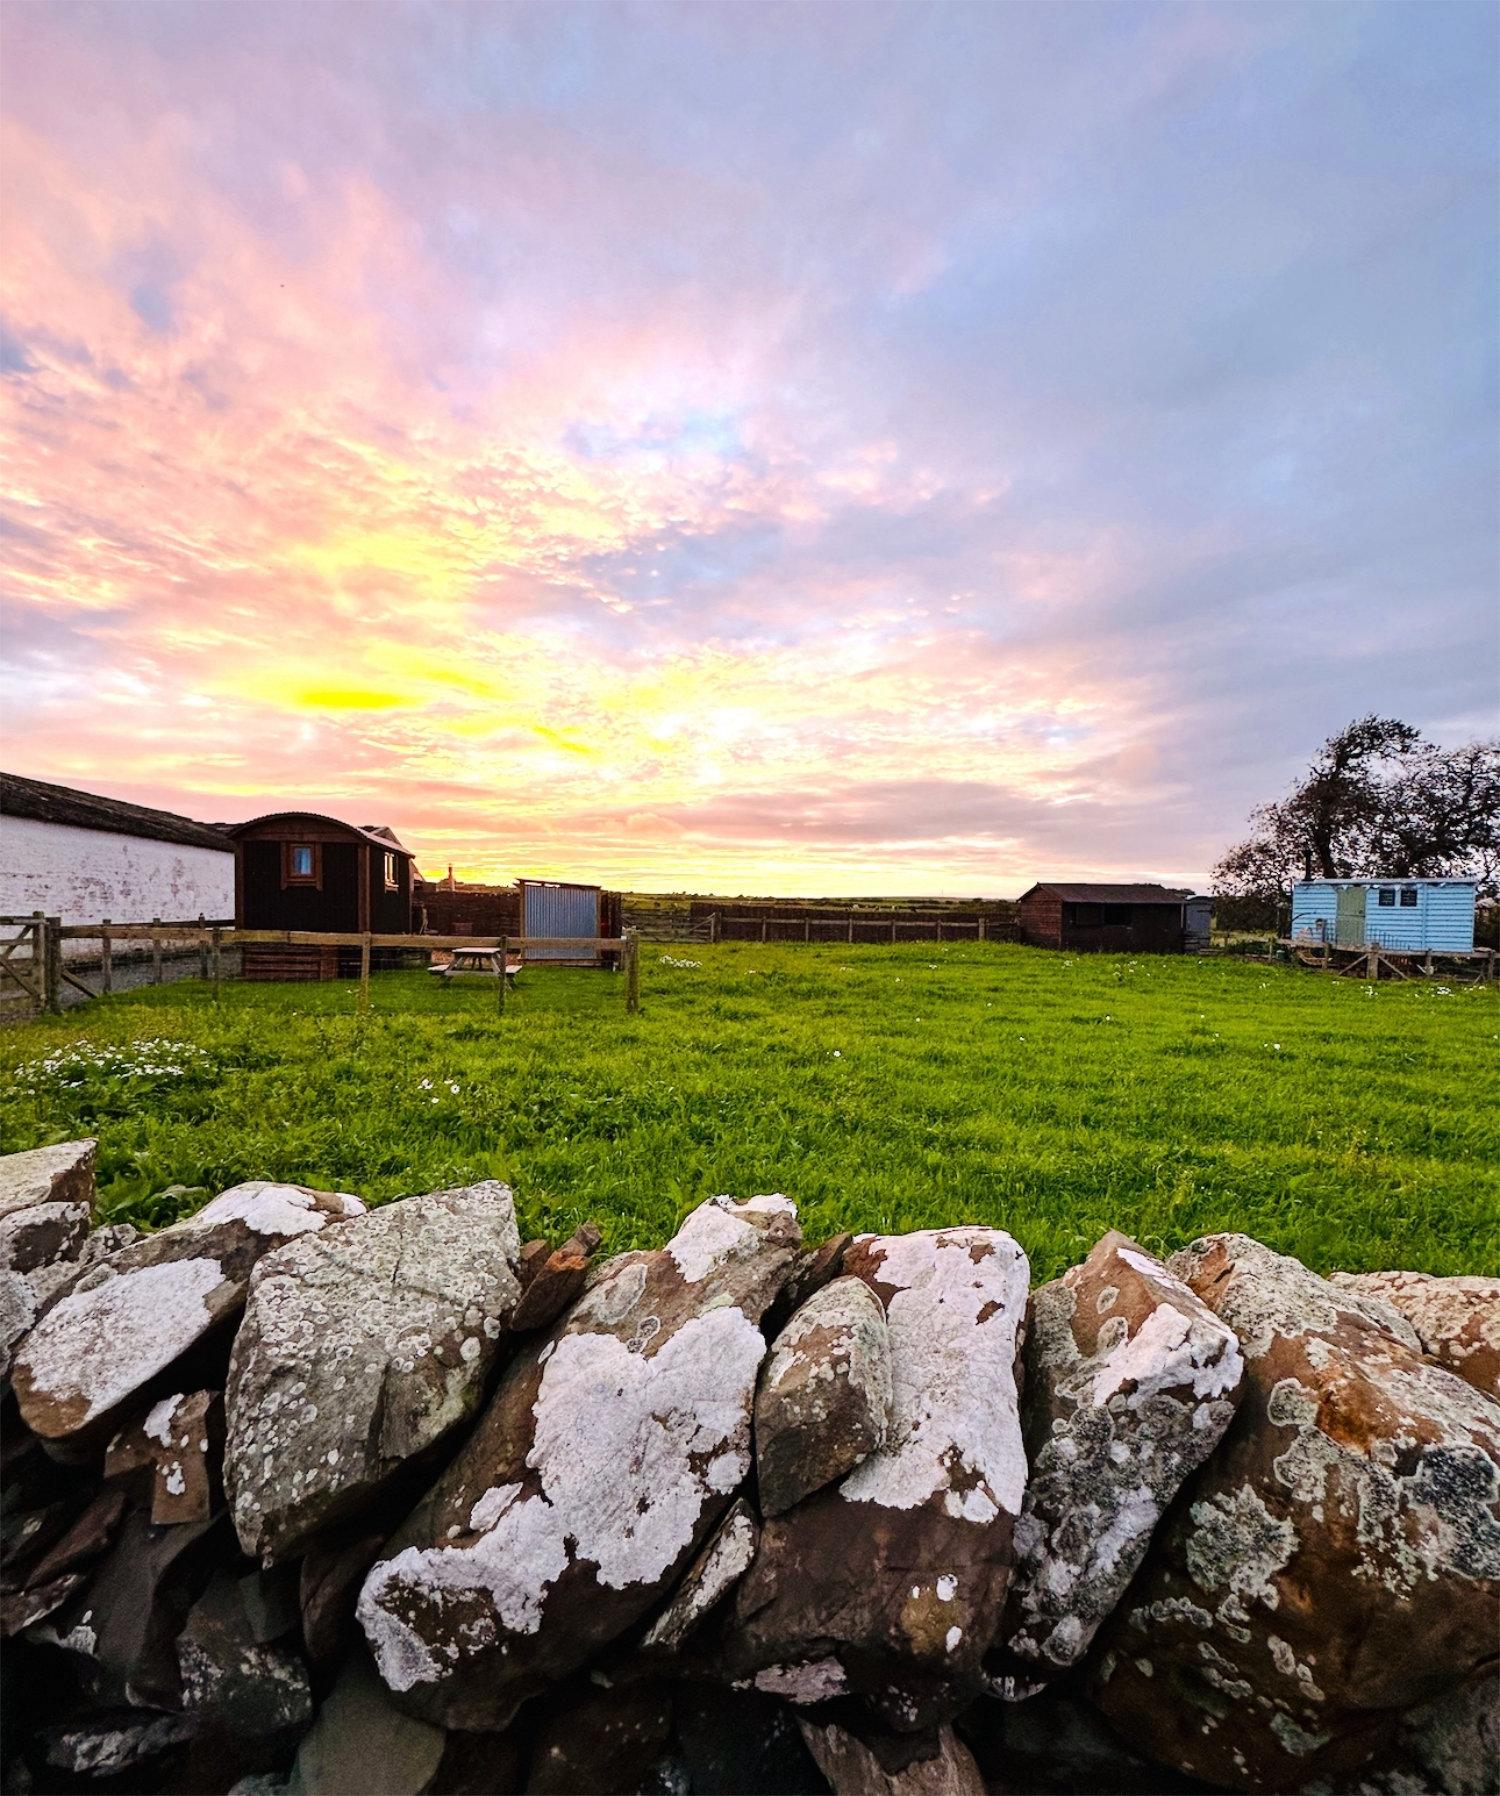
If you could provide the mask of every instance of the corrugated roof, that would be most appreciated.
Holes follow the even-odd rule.
[[[175,814],[12,774],[0,773],[0,814],[109,833],[136,836],[233,853],[233,843],[212,826]]]
[[[1152,883],[1122,884],[1059,883],[1039,882],[1022,895],[1023,899],[1036,891],[1048,892],[1066,902],[1179,905],[1193,895]]]

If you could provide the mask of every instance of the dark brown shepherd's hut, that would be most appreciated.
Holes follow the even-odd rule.
[[[1027,944],[1083,952],[1087,951],[1176,953],[1185,950],[1185,894],[1154,884],[1086,884],[1045,882],[1034,885],[1018,900],[1022,938]]]
[[[227,828],[236,848],[236,926],[243,929],[399,934],[412,933],[413,858],[390,829],[380,826],[356,826],[316,813],[290,812],[269,815]],[[357,975],[359,963],[358,947],[247,944],[244,950],[244,976],[249,979],[325,979]],[[373,951],[373,966],[398,964],[399,951]]]

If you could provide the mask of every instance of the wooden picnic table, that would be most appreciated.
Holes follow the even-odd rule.
[[[478,972],[498,975],[501,949],[486,947],[456,947],[451,950],[451,959],[446,966],[433,966],[429,970],[440,977],[448,978],[459,972]],[[504,970],[506,979],[513,983],[523,964],[522,959],[506,956]]]

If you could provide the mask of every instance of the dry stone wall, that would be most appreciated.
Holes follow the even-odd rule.
[[[0,1319],[4,1319],[3,1788],[352,1796],[528,1791],[769,1792],[918,1796],[925,1792],[1290,1791],[1491,1796],[1500,1785],[1500,1399],[1500,1284],[1403,1273],[1324,1278],[1242,1236],[1211,1236],[1165,1263],[1114,1232],[1060,1280],[1031,1291],[1025,1253],[1004,1231],[974,1226],[806,1243],[787,1197],[712,1198],[661,1248],[598,1262],[592,1226],[560,1245],[520,1242],[510,1190],[493,1182],[367,1209],[356,1196],[261,1182],[228,1190],[190,1219],[146,1238],[93,1226],[91,1141],[0,1160]]]

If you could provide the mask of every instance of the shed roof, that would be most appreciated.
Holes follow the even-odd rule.
[[[233,852],[233,845],[219,829],[183,816],[0,771],[0,814],[79,828]]]
[[[1383,874],[1367,876],[1319,876],[1294,882],[1294,886],[1362,886],[1399,885],[1432,886],[1454,885],[1471,886],[1478,884],[1476,876],[1413,876],[1401,874]]]
[[[1045,892],[1067,902],[1109,903],[1139,905],[1179,905],[1192,894],[1166,888],[1157,883],[1109,884],[1039,882],[1022,894],[1022,902],[1036,892]]]
[[[229,834],[236,837],[250,829],[285,820],[308,819],[331,825],[374,843],[383,849],[393,849],[411,858],[412,851],[405,849],[394,832],[386,826],[354,825],[326,814],[300,810],[293,810],[266,814],[225,827]]]

